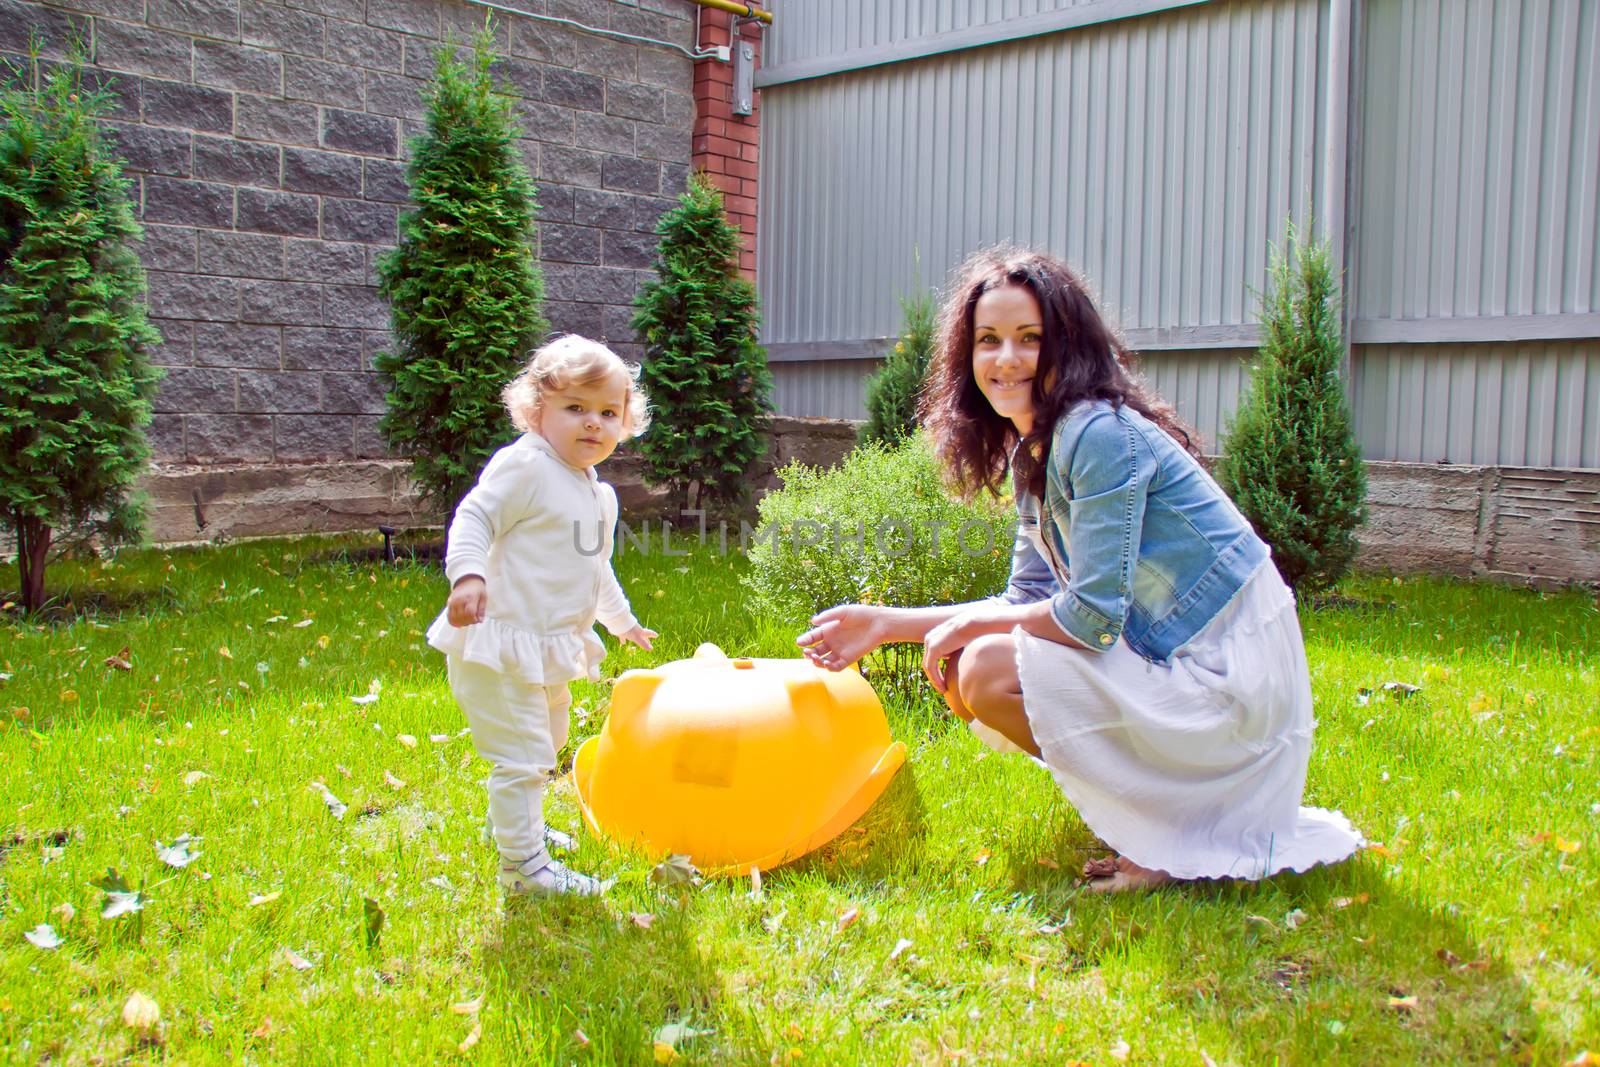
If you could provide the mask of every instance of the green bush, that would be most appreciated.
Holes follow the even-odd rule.
[[[1291,226],[1286,253],[1275,253],[1262,315],[1263,340],[1248,391],[1226,433],[1216,477],[1273,550],[1273,560],[1286,583],[1301,593],[1311,593],[1331,587],[1350,567],[1358,548],[1355,531],[1365,518],[1366,474],[1340,372],[1344,352],[1337,279],[1326,243],[1305,244]]]
[[[510,99],[495,91],[490,69],[496,58],[489,28],[478,38],[470,64],[459,61],[449,45],[438,50],[434,79],[428,91],[426,131],[414,141],[407,172],[415,208],[401,215],[398,246],[379,261],[380,293],[390,301],[395,350],[378,354],[374,365],[391,383],[380,431],[389,447],[412,459],[412,477],[427,504],[451,513],[492,453],[516,434],[502,410],[501,390],[549,329],[542,313],[542,280],[533,256],[535,191],[517,148],[519,131]]]
[[[935,343],[936,325],[935,301],[932,293],[924,291],[901,301],[903,323],[900,335],[885,357],[883,365],[867,382],[865,405],[869,416],[860,434],[861,442],[874,441],[893,444],[913,434],[916,428],[916,405]]]
[[[972,601],[1001,592],[1009,575],[1015,518],[1010,502],[983,497],[964,504],[947,493],[937,461],[924,439],[917,435],[893,447],[871,442],[856,448],[837,469],[825,470],[794,463],[779,471],[784,486],[761,499],[745,583],[752,595],[752,611],[801,622],[823,608],[844,603],[868,603],[905,607]],[[864,665],[867,672],[900,688],[920,675],[920,649],[886,649]]]
[[[640,381],[653,409],[652,428],[637,442],[647,482],[668,487],[674,508],[686,506],[689,485],[696,485],[695,507],[727,508],[746,499],[749,469],[766,453],[772,382],[764,351],[757,341],[759,317],[755,287],[738,274],[739,235],[726,218],[722,195],[703,174],[695,174],[675,208],[663,214],[656,231],[660,237],[654,268],[657,277],[637,292],[632,326],[646,345]]]
[[[36,55],[24,69],[13,69],[0,96],[0,423],[0,525],[16,537],[24,609],[34,612],[44,604],[44,578],[51,548],[91,539],[107,544],[137,541],[143,533],[144,505],[133,486],[151,454],[145,432],[161,372],[149,365],[148,351],[161,340],[145,317],[145,276],[133,244],[142,233],[134,217],[120,163],[97,124],[110,107],[110,94],[84,86],[80,57],[42,74]]]

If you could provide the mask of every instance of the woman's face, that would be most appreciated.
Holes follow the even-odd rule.
[[[974,306],[972,366],[976,384],[998,415],[1011,421],[1021,435],[1032,431],[1034,411],[1033,384],[1043,340],[1041,309],[1030,289],[1019,285],[1006,285],[984,293]]]

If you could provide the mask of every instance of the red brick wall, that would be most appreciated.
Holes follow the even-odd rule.
[[[694,76],[696,115],[693,129],[692,167],[704,170],[724,194],[729,218],[742,234],[744,246],[740,256],[741,273],[753,282],[755,275],[756,221],[760,93],[755,92],[753,114],[741,116],[733,114],[733,64],[710,59],[696,62]],[[710,9],[702,10],[700,49],[736,44],[731,35],[732,14]],[[748,22],[741,24],[740,34],[755,45],[759,68],[763,30]]]

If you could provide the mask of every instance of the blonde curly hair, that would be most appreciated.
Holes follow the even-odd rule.
[[[532,432],[538,425],[538,411],[545,393],[565,389],[573,385],[593,385],[619,372],[627,379],[627,394],[623,415],[621,440],[639,436],[648,428],[650,417],[648,402],[638,383],[640,367],[624,361],[604,344],[575,334],[565,334],[547,343],[535,351],[522,371],[504,387],[502,399],[513,424],[519,431]]]

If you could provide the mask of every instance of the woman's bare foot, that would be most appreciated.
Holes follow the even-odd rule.
[[[1123,857],[1118,856],[1093,859],[1085,863],[1084,870],[1087,886],[1092,892],[1113,893],[1157,888],[1175,880],[1166,871],[1142,867]]]

